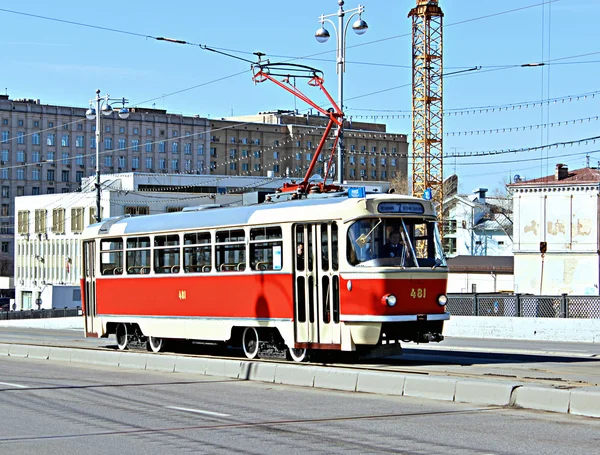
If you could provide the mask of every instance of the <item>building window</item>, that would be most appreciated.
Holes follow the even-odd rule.
[[[22,132],[17,132],[17,144],[24,144],[24,133]]]
[[[83,166],[84,164],[84,159],[83,154],[78,154],[76,155],[76,159],[75,161],[77,165]]]
[[[32,136],[32,145],[40,145],[40,134],[38,133],[33,133]]]
[[[24,189],[26,188],[23,186],[17,186],[17,196],[24,196],[25,192]]]
[[[10,173],[8,168],[4,168],[0,169],[0,175],[2,179],[9,179],[10,177]]]
[[[55,134],[49,133],[51,134],[47,134],[47,146],[54,146],[55,144]]]
[[[54,208],[52,214],[52,218],[53,222],[51,231],[56,234],[65,234],[65,208]]]
[[[2,198],[9,198],[10,196],[10,187],[8,186],[2,186]]]
[[[1,249],[3,253],[8,253],[9,251],[9,242],[2,242]]]
[[[236,170],[237,168],[237,163],[233,162],[231,164],[230,162],[229,169],[232,170]]]
[[[152,129],[147,129],[147,133],[145,134],[149,135],[152,135]]]
[[[2,150],[1,153],[1,160],[5,162],[5,163],[8,162],[9,158],[9,150]]]
[[[152,148],[153,144],[152,141],[148,140],[147,140],[145,144],[145,148],[146,152],[152,152],[153,146]]]
[[[112,132],[111,131],[111,126],[109,125],[108,124],[105,128],[105,132],[108,133]]]
[[[121,168],[125,168],[126,166],[126,158],[124,156],[120,156],[118,159],[118,167]]]
[[[184,146],[184,153],[187,155],[191,155],[192,145],[191,143],[185,143]]]
[[[138,152],[139,150],[139,140],[137,139],[133,139],[132,142],[132,149],[134,152]]]
[[[360,163],[362,166],[366,165],[366,157],[362,156],[360,158]]]
[[[159,145],[159,153],[165,153],[165,143],[164,141],[160,141],[158,145]]]
[[[28,234],[29,232],[29,211],[25,210],[21,210],[19,211],[18,212],[18,234]]]
[[[76,171],[76,181],[77,183],[81,183],[82,179],[83,179],[84,173],[83,171]]]
[[[349,158],[349,164],[351,165],[355,165],[355,156],[351,155]]]
[[[8,143],[10,136],[10,135],[9,131],[3,131],[2,134],[2,143]]]
[[[237,154],[237,150],[235,149],[230,149],[229,157],[232,158],[236,158]]]
[[[62,147],[67,147],[69,146],[69,142],[70,136],[68,135],[62,135],[61,142]]]
[[[106,155],[105,158],[105,166],[110,167],[114,166],[113,165],[113,157],[109,155]]]
[[[445,237],[443,240],[443,248],[447,255],[448,254],[455,254],[457,250],[457,239],[455,238]]]
[[[32,195],[39,195],[41,194],[40,187],[32,187]]]
[[[32,172],[32,180],[37,181],[41,180],[40,179],[40,170],[38,169],[33,169]]]
[[[2,204],[0,208],[0,215],[4,217],[9,215],[10,208],[9,204]]]
[[[376,166],[376,158],[371,158],[371,166]]]
[[[350,176],[351,178],[355,178],[355,169],[350,169]]]
[[[242,163],[242,169],[243,171],[247,171],[249,170],[249,166],[248,163]]]
[[[76,136],[76,144],[75,142],[76,148],[83,148],[84,146],[84,136]]]
[[[148,206],[129,206],[125,207],[125,214],[134,215],[147,215],[150,213],[149,208]]]
[[[124,150],[126,147],[126,139],[122,138],[119,138],[118,143],[119,141],[119,150]]]
[[[179,171],[179,160],[177,159],[172,159],[171,162],[171,169],[174,171]]]
[[[172,153],[174,154],[179,153],[179,152],[178,148],[179,144],[178,142],[172,142]]]
[[[80,233],[83,231],[83,227],[84,207],[76,207],[71,209],[71,231],[75,233]]]
[[[138,133],[139,135],[139,130],[136,126],[134,129],[133,127],[133,134],[137,135]]]
[[[70,180],[70,172],[67,170],[62,170],[61,173],[61,181],[64,182],[69,182]]]
[[[203,144],[199,144],[197,148],[197,153],[199,156],[203,156],[204,154],[204,146]]]
[[[191,171],[192,165],[192,161],[190,160],[185,160],[185,170],[187,171]]]
[[[25,152],[21,150],[18,150],[16,156],[16,161],[19,163],[23,163],[25,160]]]
[[[46,231],[46,213],[47,213],[45,209],[36,209],[35,212],[35,218],[34,229],[36,234],[43,233],[47,232]]]
[[[47,169],[47,180],[50,181],[54,181],[55,179],[55,171],[53,169],[49,169],[48,171]]]
[[[108,137],[104,139],[104,146],[105,150],[112,150],[113,148],[113,143],[112,138]]]
[[[96,147],[96,141],[95,137],[91,137],[90,140],[90,147],[91,149],[95,149]]]
[[[151,170],[152,168],[152,159],[151,157],[147,157],[145,160],[146,168],[147,170]]]
[[[160,158],[162,159],[159,159],[159,169],[161,170],[165,170],[166,168],[166,160],[164,158]]]
[[[134,170],[139,168],[139,157],[132,157],[132,167]]]
[[[125,129],[124,127],[120,127],[119,130],[119,131],[121,134],[125,133]]]
[[[173,131],[172,133],[172,137],[178,137],[178,131]]]
[[[25,180],[25,169],[21,168],[18,168],[16,174],[17,180]]]

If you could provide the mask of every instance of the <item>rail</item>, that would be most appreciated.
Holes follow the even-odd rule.
[[[600,319],[600,296],[594,295],[587,295],[581,296],[564,294],[558,295],[503,294],[448,294],[447,310],[451,315],[462,316],[509,317],[559,318]]]
[[[52,318],[63,317],[74,317],[82,315],[81,307],[69,308],[66,307],[62,309],[55,308],[51,309],[30,310],[8,311],[0,311],[0,320],[9,320],[32,319]]]

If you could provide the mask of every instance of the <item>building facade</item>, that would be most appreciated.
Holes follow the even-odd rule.
[[[591,168],[584,168],[571,171],[564,164],[557,164],[555,174],[532,180],[520,182],[509,185],[513,192],[514,212],[514,252],[515,292],[548,295],[565,294],[584,295],[598,295],[600,276],[600,233],[598,228],[600,221],[600,170]]]
[[[102,118],[102,142],[98,150],[100,170],[103,175],[131,171],[158,174],[181,174],[280,177],[303,177],[322,135],[326,121],[325,116],[293,115],[275,112],[256,116],[216,120],[198,117],[170,114],[163,110],[134,107],[127,119],[120,119],[116,114]],[[86,108],[48,105],[32,99],[11,100],[7,95],[0,95],[0,243],[0,275],[13,275],[13,265],[15,225],[15,197],[69,193],[78,189],[84,178],[95,174],[96,164],[95,121],[85,119]],[[407,175],[407,135],[387,133],[385,125],[368,123],[348,123],[345,132],[347,154],[344,180],[381,181],[393,179],[399,174]],[[314,171],[324,176],[333,139],[327,139],[328,147]]]
[[[512,203],[509,197],[487,197],[487,188],[479,188],[473,191],[473,195],[460,195],[456,194],[447,199],[444,204],[444,245],[446,253],[449,257],[462,256],[501,256],[512,255],[513,242],[512,237],[513,230],[512,211]]]

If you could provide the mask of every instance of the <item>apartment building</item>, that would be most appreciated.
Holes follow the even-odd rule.
[[[247,176],[302,177],[308,167],[325,127],[325,116],[299,115],[279,111],[252,116],[216,120],[192,116],[169,114],[165,110],[133,107],[127,120],[114,115],[102,118],[102,142],[98,151],[100,172],[106,174],[134,171],[146,173]],[[35,99],[10,99],[8,95],[0,95],[0,275],[13,275],[15,220],[14,197],[68,193],[79,189],[83,178],[94,175],[96,167],[96,152],[95,121],[85,119],[86,107],[46,105]],[[348,122],[345,126],[346,162],[343,177],[348,180],[371,181],[387,181],[407,172],[407,135],[388,133],[382,124]],[[314,173],[324,175],[333,140],[332,135]]]

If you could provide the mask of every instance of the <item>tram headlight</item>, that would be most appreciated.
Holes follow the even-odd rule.
[[[447,303],[448,299],[446,295],[444,294],[440,294],[437,299],[438,305],[443,306],[445,306]]]
[[[395,295],[391,294],[386,294],[388,295],[383,296],[382,301],[383,304],[389,306],[389,307],[393,307],[396,305],[397,301],[397,299]]]

